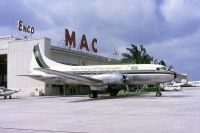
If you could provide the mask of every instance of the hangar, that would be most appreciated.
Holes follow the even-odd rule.
[[[49,58],[58,62],[71,65],[92,65],[109,64],[118,62],[118,60],[113,59],[111,60],[108,58],[91,53],[87,52],[74,50],[67,47],[62,47],[51,45],[51,39],[47,38],[31,39],[24,39],[16,38],[12,36],[5,36],[0,38],[0,86],[4,86],[11,89],[22,89],[24,93],[19,93],[15,95],[27,96],[48,95],[59,95],[82,94],[88,94],[89,88],[88,86],[81,85],[77,86],[73,85],[49,84],[27,77],[19,75],[27,75],[29,72],[33,47],[36,44],[40,44],[45,55]]]

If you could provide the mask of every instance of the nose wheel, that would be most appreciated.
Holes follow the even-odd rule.
[[[157,93],[156,91],[156,97],[158,97],[162,96],[162,94],[159,90]]]

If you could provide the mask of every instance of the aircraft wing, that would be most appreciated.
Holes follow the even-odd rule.
[[[64,78],[69,79],[80,82],[81,83],[87,85],[102,85],[103,83],[103,81],[101,80],[96,79],[89,77],[79,75],[65,72],[61,72],[61,71],[54,70],[47,68],[36,68],[35,70],[41,71],[51,75],[56,75]]]
[[[14,90],[6,89],[6,91],[0,93],[0,96],[9,96],[15,93],[17,93],[23,90],[19,89],[20,90]]]
[[[26,75],[16,75],[18,76],[31,77],[35,78],[34,77],[38,78],[43,76],[36,74],[28,74]]]

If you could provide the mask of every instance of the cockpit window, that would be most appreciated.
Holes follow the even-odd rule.
[[[162,70],[166,70],[166,67],[162,67]]]
[[[162,70],[167,70],[166,67],[159,67],[155,69],[159,71]]]

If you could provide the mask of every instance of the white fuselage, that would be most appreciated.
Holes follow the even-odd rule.
[[[147,65],[143,64],[139,65],[136,64],[132,65],[112,65],[84,66],[75,66],[71,67],[67,66],[66,68],[62,67],[62,68],[53,68],[57,70],[58,69],[61,71],[65,72],[69,72],[74,74],[78,74],[82,76],[89,77],[102,80],[103,79],[105,84],[110,82],[106,82],[108,81],[112,81],[109,83],[118,84],[120,80],[118,74],[112,74],[116,72],[118,73],[122,73],[128,80],[128,84],[131,85],[137,85],[152,84],[156,84],[168,82],[174,79],[174,73],[173,73],[169,71],[160,69],[158,71],[157,68],[163,68],[163,66],[159,65],[149,64]],[[51,75],[41,72],[40,71],[41,77],[35,77],[35,79],[41,80],[45,82],[51,83],[64,84],[62,83],[71,84],[81,84],[81,83],[75,80],[63,78],[55,75]]]

